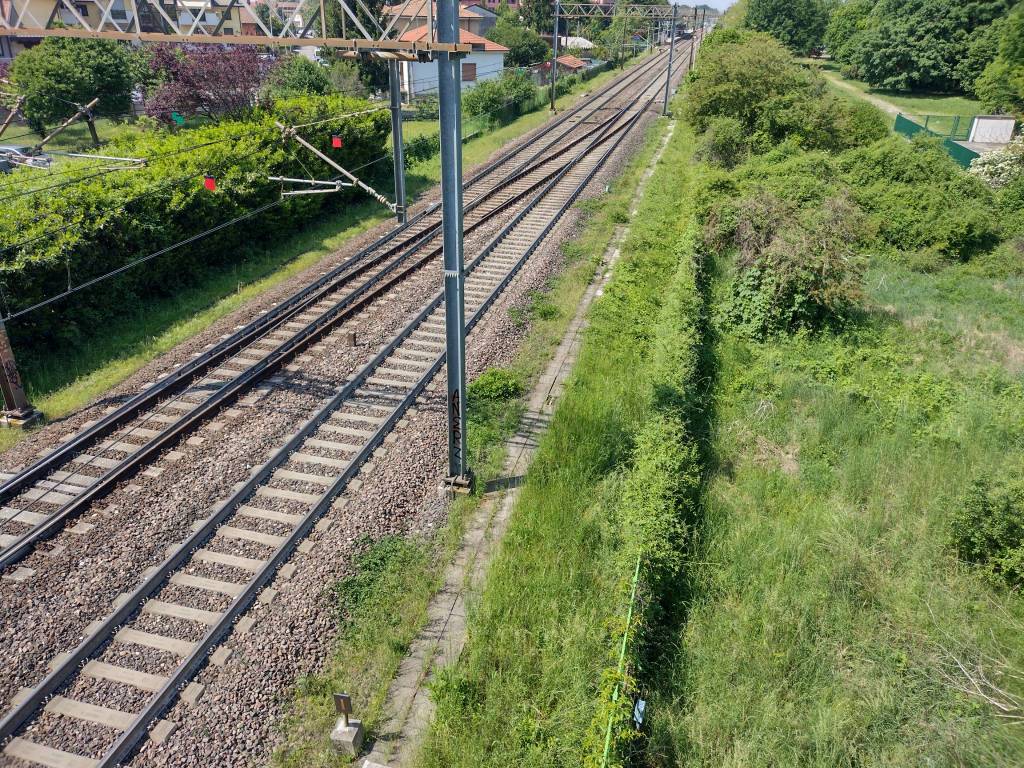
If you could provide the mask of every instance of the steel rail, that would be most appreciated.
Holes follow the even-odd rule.
[[[108,436],[163,397],[185,388],[193,379],[207,372],[238,351],[319,301],[325,293],[338,290],[367,256],[440,209],[440,202],[431,205],[405,223],[394,228],[337,267],[256,319],[164,377],[155,385],[139,393],[56,449],[0,484],[0,504],[5,502],[51,472],[67,463],[91,444]],[[467,181],[468,187],[484,179],[528,146],[523,145],[503,154],[473,174]],[[654,63],[656,56],[613,81],[599,95],[609,99],[615,94],[607,94],[614,89],[624,87],[642,74],[638,71]],[[545,127],[538,136],[546,136],[592,103],[586,100]],[[526,162],[531,162],[547,149],[550,145],[537,150]],[[417,233],[408,242],[420,237],[423,233]]]
[[[234,511],[284,464],[297,447],[363,385],[375,369],[444,302],[441,292],[370,361],[280,449],[225,501],[215,506],[208,520],[149,574],[143,583],[40,682],[0,723],[0,740],[8,740],[48,699],[76,673],[80,664],[111,640],[116,629],[134,614],[145,600],[159,589],[173,571],[179,569]],[[105,754],[99,765],[114,766],[132,752],[152,722],[175,697],[183,682],[202,666],[210,649],[229,631],[235,619],[252,603],[260,589],[276,572],[384,438],[445,363],[443,352],[417,381],[386,420],[380,426],[292,532],[190,654]],[[534,210],[569,172],[609,138],[618,135],[562,203],[512,267],[467,322],[467,330],[474,327],[630,131],[644,111],[628,115],[628,108],[619,113],[629,117],[616,131],[610,121],[588,147],[556,174],[517,216],[503,228],[468,266],[469,273],[482,263],[527,215]],[[646,105],[654,102],[652,95]]]
[[[205,400],[161,430],[160,434],[124,459],[47,518],[16,539],[0,552],[0,569],[9,567],[28,554],[33,547],[57,534],[67,523],[87,510],[91,504],[111,491],[117,483],[131,476],[175,442],[250,386],[279,368],[306,346],[367,305],[375,298],[428,263],[441,252],[439,245],[389,280],[384,279],[414,255],[423,244],[432,237],[430,233],[418,233],[415,245],[366,282],[279,345],[262,359],[228,382]],[[487,201],[492,196],[557,158],[548,157],[510,174],[489,191],[482,193],[471,204],[472,209]],[[485,217],[465,229],[469,233],[486,224],[489,218],[521,200],[557,172],[557,168],[486,213]],[[561,148],[561,154],[581,143],[607,123],[613,121],[614,117],[605,120]],[[383,260],[394,251],[390,250],[358,266],[368,268]]]

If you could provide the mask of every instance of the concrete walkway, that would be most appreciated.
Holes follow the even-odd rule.
[[[433,715],[434,707],[425,686],[438,671],[457,659],[466,641],[466,596],[480,587],[488,564],[496,551],[506,529],[518,496],[518,490],[577,359],[586,323],[586,315],[594,299],[602,294],[630,227],[626,225],[618,227],[564,337],[545,371],[531,392],[529,402],[515,435],[507,441],[503,481],[496,490],[489,492],[467,526],[459,551],[445,572],[443,585],[428,607],[427,624],[413,643],[389,689],[385,706],[386,720],[369,755],[361,762],[362,768],[397,768],[410,765]],[[631,215],[635,215],[637,206],[675,128],[673,121],[640,181],[631,202]]]

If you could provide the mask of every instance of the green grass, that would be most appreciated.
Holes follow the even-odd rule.
[[[979,100],[961,95],[931,94],[916,94],[873,88],[866,83],[841,76],[839,65],[834,62],[808,59],[804,61],[818,67],[823,71],[853,86],[861,92],[884,100],[895,106],[902,112],[909,115],[922,115],[973,116],[984,113]]]
[[[82,408],[162,354],[191,337],[260,294],[312,266],[352,238],[390,217],[386,210],[370,202],[351,205],[285,241],[257,253],[249,260],[223,272],[211,274],[202,284],[166,300],[153,302],[136,315],[110,325],[101,337],[94,337],[75,347],[52,351],[44,360],[34,356],[25,358],[22,371],[33,403],[52,421]],[[483,161],[521,134],[540,126],[550,115],[544,110],[526,115],[470,142],[463,148],[466,168]],[[413,197],[437,183],[440,177],[440,158],[413,167],[408,175],[407,189]],[[563,108],[617,74],[607,71],[558,101]],[[19,431],[0,430],[0,451],[10,447],[24,435]]]
[[[857,766],[1016,766],[1024,763],[1023,711],[1013,704],[1010,719],[970,690],[969,673],[1009,692],[988,691],[1003,702],[1024,698],[1024,605],[1019,594],[996,588],[954,558],[949,549],[949,521],[966,487],[983,473],[1002,474],[1024,462],[1024,325],[1019,308],[1023,290],[1020,278],[985,278],[960,265],[925,275],[876,259],[867,277],[867,316],[844,331],[751,341],[720,321],[715,329],[718,371],[703,524],[683,591],[694,595],[684,624],[663,642],[671,661],[651,671],[649,742],[643,763],[648,766]],[[724,299],[730,267],[721,259],[713,267],[715,304]]]
[[[682,212],[676,204],[688,185],[685,173],[678,172],[690,135],[680,126],[651,180],[611,282],[594,308],[577,365],[527,477],[506,534],[488,572],[483,590],[470,604],[468,642],[457,665],[444,673],[432,690],[438,710],[420,760],[423,766],[579,766],[594,747],[586,737],[596,714],[602,674],[611,651],[613,633],[626,609],[619,601],[623,570],[615,508],[608,505],[631,454],[635,432],[650,410],[650,393],[637,383],[637,374],[646,365],[663,286],[672,276],[675,264],[670,245],[678,237]],[[652,139],[598,211],[581,239],[569,248],[593,262],[604,251],[616,225],[628,219],[628,202],[638,174],[655,149]]]

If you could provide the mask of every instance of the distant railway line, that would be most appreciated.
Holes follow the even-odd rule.
[[[181,540],[170,542],[164,560],[140,576],[136,587],[116,600],[112,611],[93,620],[74,649],[53,658],[46,676],[23,689],[0,723],[4,760],[60,768],[110,767],[127,761],[147,733],[159,741],[174,727],[160,717],[206,663],[217,662],[218,648],[317,523],[444,366],[444,295],[434,290],[363,365],[330,394],[300,427]],[[408,280],[441,260],[439,205],[432,205],[291,297],[175,370],[3,483],[0,570],[8,569],[76,518],[299,354],[356,317],[372,322],[373,302],[401,291]],[[661,52],[627,72],[518,146],[482,168],[467,183],[467,329],[475,327],[662,93],[667,56]],[[101,693],[107,683],[133,691],[127,698],[106,700]]]

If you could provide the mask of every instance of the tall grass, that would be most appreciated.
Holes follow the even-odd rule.
[[[680,646],[677,658],[657,675],[663,686],[654,699],[648,765],[780,766],[1010,766],[1024,763],[1024,733],[978,693],[971,696],[970,674],[1022,696],[1024,605],[1017,594],[997,591],[953,559],[948,547],[948,520],[964,489],[978,474],[1019,466],[1024,455],[1024,389],[1018,372],[998,357],[979,360],[971,339],[992,334],[1004,344],[1021,345],[1019,309],[1000,299],[997,282],[975,279],[959,298],[948,291],[948,276],[911,274],[886,262],[875,263],[869,284],[871,309],[864,322],[842,333],[777,339],[760,345],[721,328],[717,426],[711,447],[718,467],[706,494],[702,544],[692,560],[689,589],[696,597],[685,628],[665,643]]]
[[[586,739],[596,712],[601,676],[626,608],[622,601],[623,564],[617,505],[638,430],[650,411],[652,395],[636,374],[648,365],[664,286],[675,272],[674,244],[685,218],[677,203],[689,184],[683,166],[691,134],[678,128],[650,184],[607,290],[594,308],[576,369],[535,458],[501,547],[491,566],[481,595],[471,603],[469,640],[460,660],[433,688],[438,711],[421,758],[424,766],[579,766],[593,746]],[[625,199],[604,213],[604,228],[627,217]],[[595,257],[606,247],[607,237],[585,240],[575,249],[589,249]]]

